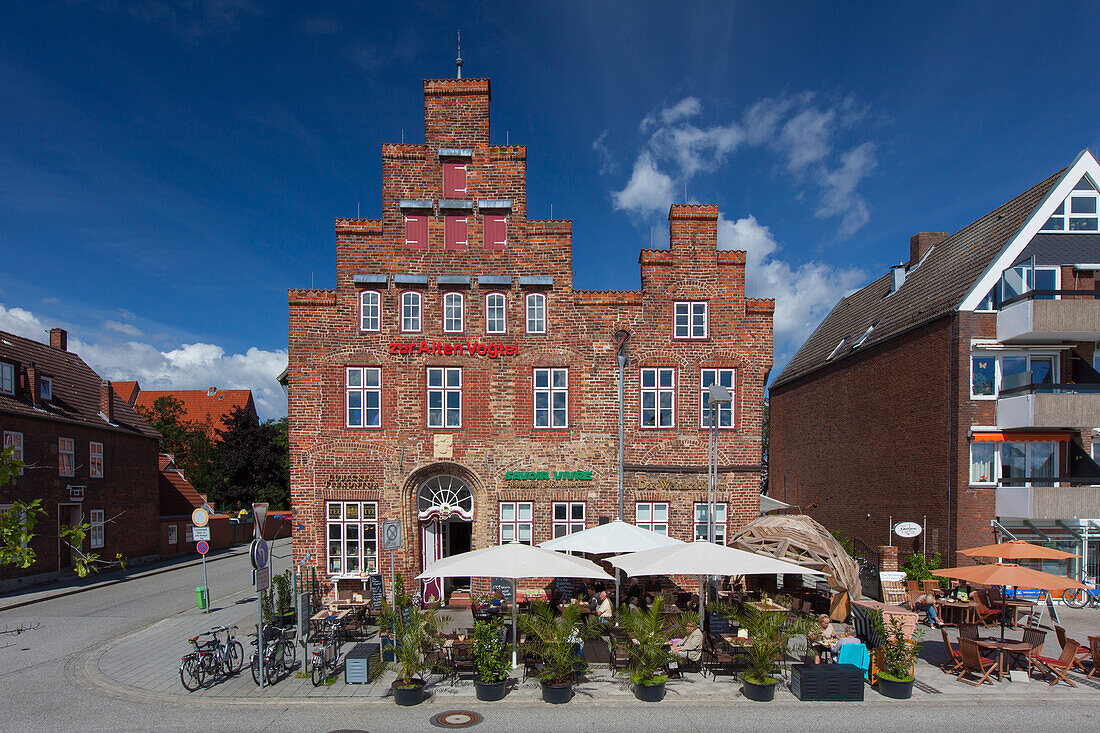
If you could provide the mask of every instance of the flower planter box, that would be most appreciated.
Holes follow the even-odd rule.
[[[791,676],[791,691],[799,699],[805,701],[864,701],[864,673],[858,666],[847,664],[793,664]]]

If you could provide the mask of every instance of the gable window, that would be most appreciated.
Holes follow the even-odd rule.
[[[709,541],[708,503],[694,503],[694,541]],[[726,503],[715,503],[715,544],[726,545]]]
[[[999,301],[996,306],[1009,299],[1033,290],[1044,291],[1057,290],[1059,281],[1059,267],[1033,267],[1029,265],[1019,265],[1005,270],[998,284],[999,294]],[[1048,294],[1044,295],[1035,295],[1034,299],[1055,300],[1055,295]],[[984,299],[979,308],[985,303]]]
[[[674,306],[674,338],[683,339],[707,339],[707,302],[676,302]]]
[[[381,299],[379,291],[367,290],[360,293],[360,314],[361,318],[360,327],[362,331],[380,331]]]
[[[499,250],[505,249],[507,237],[507,220],[506,216],[500,215],[485,215],[483,218],[484,240],[484,245],[486,249]]]
[[[401,301],[401,330],[404,332],[419,332],[421,329],[421,297],[420,293],[413,291],[402,292]]]
[[[373,367],[347,367],[346,372],[346,427],[381,427],[381,369]]]
[[[464,331],[464,298],[461,293],[453,292],[449,292],[444,295],[443,300],[443,310],[444,314],[443,323],[443,331],[450,333],[458,333]]]
[[[971,399],[996,399],[1002,390],[1026,384],[1050,384],[1054,382],[1056,373],[1056,363],[1054,355],[1008,354],[973,354],[971,358]],[[1020,382],[1015,376],[1030,372],[1030,382]],[[1004,386],[1007,378],[1010,387]]]
[[[647,368],[641,370],[641,427],[646,428],[666,428],[674,426],[674,409],[675,387],[674,368]]]
[[[335,501],[326,503],[328,572],[333,575],[354,575],[377,572],[377,504],[373,502],[346,502]]]
[[[14,365],[6,362],[0,362],[0,392],[8,394],[14,394]]]
[[[428,249],[428,216],[424,214],[405,214],[405,240],[406,248],[411,249]]]
[[[104,448],[102,443],[98,442],[89,442],[89,474],[91,478],[103,478],[104,472]]]
[[[460,368],[427,368],[427,422],[429,428],[460,428],[462,423],[461,417],[462,387],[462,373]]]
[[[1091,232],[1100,231],[1100,194],[1092,181],[1086,176],[1081,178],[1069,195],[1055,210],[1041,228],[1042,231],[1080,231]]]
[[[532,293],[527,295],[526,300],[526,332],[532,334],[546,332],[546,296],[542,293]]]
[[[39,396],[41,400],[47,401],[52,400],[52,378],[46,377],[39,377]]]
[[[62,438],[58,438],[59,475],[65,477],[70,477],[74,476],[75,456],[74,442],[72,438]]]
[[[466,196],[467,192],[467,170],[466,163],[462,162],[443,162],[443,195],[447,198],[462,198]]]
[[[668,503],[658,502],[638,502],[636,506],[636,525],[668,536],[669,508]]]
[[[504,294],[500,293],[491,293],[486,296],[485,317],[485,327],[486,333],[497,334],[502,334],[506,332],[506,298]]]
[[[568,427],[568,370],[563,367],[553,369],[534,369],[534,426],[538,428],[555,427]]]
[[[530,545],[532,544],[532,502],[501,502],[499,506],[499,533],[500,543],[504,544],[514,541]]]
[[[23,435],[21,432],[3,431],[3,449],[12,448],[12,457],[21,461],[24,459],[23,444]],[[18,470],[18,475],[23,475],[25,469],[21,466]]]
[[[709,390],[710,386],[716,382],[729,389],[732,398],[730,403],[718,405],[717,422],[717,428],[734,428],[735,374],[735,369],[702,369],[701,374],[701,415],[700,428],[709,428],[711,424],[710,404],[708,404]]]
[[[557,538],[585,530],[586,502],[554,502],[552,508],[553,513],[552,522],[552,538]]]
[[[449,214],[444,216],[445,232],[445,248],[455,250],[466,249],[468,241],[468,217],[463,215],[453,215]]]
[[[104,528],[105,523],[104,510],[90,510],[90,525],[89,536],[91,549],[102,549],[105,543]]]

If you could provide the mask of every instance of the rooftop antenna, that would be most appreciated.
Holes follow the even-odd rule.
[[[403,145],[404,141],[404,130],[405,129],[401,128],[401,142]]]
[[[459,29],[457,36],[458,36],[458,56],[455,61],[455,64],[457,68],[457,79],[462,79],[462,70],[463,60],[461,56],[461,33]]]
[[[360,218],[360,202],[357,201],[357,219]]]

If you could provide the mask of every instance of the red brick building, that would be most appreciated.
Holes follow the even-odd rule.
[[[671,247],[640,252],[641,289],[628,291],[573,290],[571,221],[527,219],[526,147],[490,143],[488,79],[424,81],[425,143],[383,145],[383,196],[380,219],[336,219],[336,290],[290,290],[289,403],[292,502],[296,521],[305,526],[294,534],[295,560],[315,567],[327,586],[344,578],[358,591],[365,573],[389,572],[388,553],[378,552],[378,522],[399,518],[404,534],[395,569],[410,577],[439,557],[514,539],[537,543],[611,519],[618,515],[618,372],[615,332],[629,331],[625,377],[625,519],[690,541],[705,517],[707,444],[701,391],[716,378],[732,387],[734,403],[719,412],[720,537],[759,514],[762,389],[771,364],[773,301],[745,298],[745,253],[716,250],[717,207],[674,205],[670,211]],[[445,588],[425,587],[429,600]]]
[[[911,238],[908,261],[837,304],[770,387],[770,495],[798,505],[829,528],[851,536],[865,552],[890,542],[890,522],[927,523],[926,533],[910,540],[892,538],[903,554],[926,549],[956,564],[956,550],[994,542],[999,534],[1088,552],[1094,574],[1100,546],[1100,471],[1090,457],[1100,421],[1100,378],[1094,356],[1100,325],[1095,275],[1100,268],[1099,165],[1086,150],[1072,164],[955,233],[920,233]]]
[[[91,530],[82,551],[97,553],[102,559],[113,560],[118,553],[133,561],[158,555],[158,433],[75,354],[67,350],[67,333],[61,329],[52,329],[48,345],[0,331],[0,432],[4,446],[15,446],[15,454],[27,464],[22,473],[0,489],[0,509],[15,502],[41,499],[45,515],[38,521],[32,546],[38,559],[28,570],[0,567],[0,579],[12,580],[56,574],[72,566],[73,550],[59,539],[59,526],[90,522]]]

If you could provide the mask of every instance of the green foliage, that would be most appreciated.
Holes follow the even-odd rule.
[[[933,572],[941,567],[942,560],[939,553],[934,554],[931,559],[926,559],[924,555],[919,553],[914,553],[907,556],[898,568],[906,573],[906,579],[918,581],[935,578],[945,587],[947,582],[945,578],[938,578]]]
[[[270,623],[273,619],[274,593],[274,588],[270,587],[265,591],[260,591],[259,595],[262,615],[265,624]]]
[[[575,654],[574,645],[578,638],[581,642],[595,633],[593,627],[579,628],[578,623],[581,614],[579,606],[569,604],[562,606],[561,616],[555,617],[551,608],[547,603],[539,601],[531,604],[530,611],[519,616],[520,627],[529,635],[525,648],[541,658],[543,663],[537,674],[540,680],[549,683],[563,683],[572,680],[573,675],[587,670],[587,662]]]
[[[41,499],[36,499],[29,502],[16,501],[8,509],[0,512],[0,565],[10,565],[24,569],[30,567],[36,560],[36,554],[31,545],[34,536],[34,527],[38,520],[45,515],[45,511],[41,506]],[[5,462],[0,459],[0,465]],[[4,454],[9,453],[5,449]]]
[[[9,446],[0,450],[0,486],[6,485],[19,474],[19,470],[23,468],[25,464],[21,459],[15,458],[15,446]]]
[[[220,469],[217,463],[212,429],[209,424],[200,424],[187,421],[182,402],[173,396],[166,395],[156,399],[150,407],[135,406],[136,411],[161,434],[160,450],[173,456],[177,466],[199,493],[207,495],[215,503],[222,500],[219,490],[221,486]]]
[[[267,501],[273,509],[289,508],[289,470],[287,420],[259,422],[253,414],[242,408],[237,408],[224,419],[225,428],[217,430],[220,441],[215,448],[222,481],[220,493],[222,499],[229,502],[250,503],[257,500]]]
[[[495,684],[507,679],[511,667],[504,635],[504,626],[500,619],[474,621],[473,650],[477,679],[481,684]]]
[[[633,683],[641,685],[654,685],[667,681],[667,677],[658,674],[666,664],[675,660],[675,656],[667,648],[674,633],[686,630],[672,625],[667,625],[664,615],[661,611],[662,601],[658,596],[645,612],[639,608],[626,607],[618,613],[618,624],[635,642],[626,646],[630,659],[628,666]]]
[[[735,618],[746,631],[753,642],[752,646],[746,648],[746,665],[743,678],[755,684],[768,684],[774,682],[772,673],[776,666],[787,654],[789,637],[808,634],[818,626],[814,618],[790,613],[763,610],[751,603],[745,603],[738,606],[718,604],[718,612],[731,618]]]
[[[911,639],[905,635],[902,622],[897,616],[891,616],[889,623],[890,629],[887,630],[881,610],[874,610],[872,621],[879,634],[886,640],[883,646],[879,648],[883,659],[883,675],[897,681],[906,681],[914,679],[912,672],[921,648],[922,629],[917,629]]]
[[[420,673],[429,668],[423,656],[436,646],[441,625],[449,621],[446,617],[438,613],[436,609],[418,609],[411,605],[405,607],[408,611],[397,614],[393,632],[396,640],[395,661],[391,667],[397,672],[397,679],[394,684],[398,687],[414,687]]]
[[[853,540],[845,535],[839,530],[833,530],[831,533],[834,538],[849,556],[855,558],[856,556],[856,552]]]
[[[271,582],[275,592],[275,613],[279,616],[284,616],[293,612],[292,593],[292,571],[288,569],[283,573],[272,577]]]

